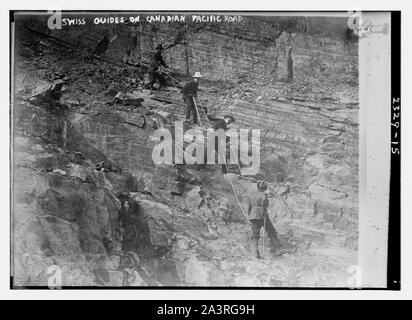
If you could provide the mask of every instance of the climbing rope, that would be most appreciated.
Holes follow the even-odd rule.
[[[243,176],[240,165],[237,159],[238,159],[236,154],[235,154],[233,149],[230,144],[230,150],[234,156],[236,160],[236,163],[238,167],[240,175],[242,175]],[[204,110],[203,106],[200,101],[198,98],[198,100],[199,104],[206,118],[209,125],[210,127],[210,123],[206,113]],[[226,160],[226,157],[225,158]]]
[[[173,80],[178,84],[182,86],[184,85],[176,79],[166,72],[167,71],[162,70],[161,74],[163,74],[167,76]]]
[[[198,109],[196,102],[194,97],[192,97],[193,101],[196,111],[200,127],[201,125],[202,127],[200,115]]]
[[[246,220],[249,220],[241,205],[238,195],[233,182],[229,174],[228,176],[234,194],[237,202]],[[265,235],[266,233],[266,218],[269,218],[265,216],[263,220],[263,230],[263,239],[262,237],[263,245],[263,257],[265,257],[266,253],[266,243],[265,245],[266,239]],[[200,100],[198,100],[200,106],[204,114],[209,127],[211,127],[211,125],[206,113],[203,107],[200,102]],[[238,160],[237,156],[235,156],[236,162],[239,169],[239,172],[242,178],[244,178]],[[225,152],[224,162],[226,169],[227,173],[231,173],[229,171],[229,170],[226,159],[226,154]],[[280,197],[285,205],[290,210],[289,206],[287,204],[281,196]],[[230,151],[235,155],[232,147],[230,145]],[[197,111],[197,106],[195,103],[195,105]]]
[[[238,161],[238,158],[233,149],[231,145],[230,146],[229,145],[230,149],[230,150],[233,155],[235,158],[237,167],[238,167],[240,175],[243,177],[242,171],[240,165]],[[202,105],[201,106],[200,100],[198,100],[199,104],[203,111],[209,124],[210,127],[210,123]],[[226,161],[226,156],[225,159]]]
[[[248,217],[244,211],[239,199],[238,195],[232,180],[230,176],[230,174],[226,159],[226,155],[225,153],[224,159],[224,163],[228,176],[235,198],[242,213],[246,219],[247,220],[249,220]],[[199,104],[204,114],[209,127],[210,128],[212,128],[211,124],[204,109],[200,103],[199,99]],[[237,161],[237,157],[235,157],[237,163],[239,167],[240,174],[242,175],[239,164]],[[196,103],[195,102],[196,111],[198,112]],[[199,119],[200,121],[200,116]]]

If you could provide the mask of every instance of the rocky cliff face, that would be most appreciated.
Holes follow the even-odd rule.
[[[250,18],[242,25],[215,25],[183,27],[177,24],[169,27],[144,24],[138,28],[124,25],[109,27],[77,27],[49,33],[37,20],[22,21],[17,29],[13,116],[13,281],[15,286],[48,286],[54,266],[62,270],[62,286],[276,286],[346,286],[347,266],[356,263],[358,199],[358,112],[356,44],[349,43],[342,38],[302,31],[295,24],[288,29],[283,24]],[[234,127],[260,128],[262,132],[261,171],[257,177],[269,180],[270,217],[279,230],[283,244],[297,249],[294,253],[274,260],[255,261],[247,253],[248,226],[235,198],[227,176],[222,176],[219,166],[155,166],[151,157],[153,146],[150,136],[159,126],[170,127],[184,112],[179,92],[175,87],[153,95],[141,89],[142,69],[124,63],[126,51],[128,61],[146,62],[155,43],[180,42],[165,52],[165,62],[182,72],[199,70],[206,75],[199,96],[209,111],[218,116],[229,112],[238,119]],[[117,37],[102,56],[96,56],[81,48],[94,49],[104,28]],[[254,184],[231,173],[241,204],[245,206],[245,197]],[[132,91],[144,101],[123,104],[113,102],[117,91]],[[293,81],[287,78],[287,54],[292,47]],[[183,82],[186,76],[175,74]]]

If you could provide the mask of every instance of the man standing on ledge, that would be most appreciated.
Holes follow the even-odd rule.
[[[267,185],[264,181],[262,182],[258,182],[257,187],[257,191],[253,191],[249,194],[248,199],[247,213],[251,226],[252,233],[250,247],[251,252],[255,258],[261,259],[258,248],[258,241],[260,237],[260,231],[263,226],[265,228],[264,232],[266,231],[270,240],[270,252],[273,254],[277,254],[277,251],[280,247],[280,243],[277,237],[277,233],[270,220],[268,216],[267,210],[269,203],[267,195],[265,192],[267,189]]]
[[[198,87],[199,83],[199,79],[203,76],[199,73],[201,72],[196,72],[193,76],[193,80],[190,81],[185,84],[182,89],[183,95],[184,96],[182,96],[186,106],[186,121],[190,120],[190,115],[193,114],[193,123],[196,124],[198,123],[197,114],[194,102],[194,98],[198,97],[197,96]]]

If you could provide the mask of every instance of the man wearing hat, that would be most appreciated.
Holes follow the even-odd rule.
[[[147,88],[151,90],[153,89],[153,86],[157,79],[159,82],[161,87],[166,85],[166,81],[164,77],[161,73],[158,72],[159,67],[162,66],[166,68],[168,68],[168,67],[164,61],[162,55],[163,48],[161,44],[160,44],[156,47],[156,51],[152,57],[151,64],[148,71],[149,73],[149,82],[146,87]]]
[[[249,194],[248,199],[247,213],[251,226],[252,233],[250,247],[252,253],[256,258],[260,258],[258,247],[258,241],[260,237],[260,231],[263,226],[267,233],[270,240],[270,252],[275,255],[280,246],[276,231],[268,216],[267,210],[269,203],[267,195],[265,192],[267,189],[267,185],[264,181],[262,182],[258,182],[256,191],[253,191]]]
[[[199,84],[199,79],[203,77],[200,73],[201,72],[195,72],[194,76],[193,74],[193,79],[185,84],[182,89],[183,95],[182,97],[185,103],[187,109],[186,114],[186,120],[190,120],[190,115],[193,114],[193,123],[196,124],[198,123],[196,108],[195,110],[194,98],[197,97],[198,86]]]

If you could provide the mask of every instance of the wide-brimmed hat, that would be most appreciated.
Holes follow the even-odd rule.
[[[196,78],[201,78],[204,76],[202,75],[201,74],[201,73],[197,71],[196,71],[194,75],[191,77]]]
[[[259,191],[263,191],[267,190],[268,187],[265,181],[262,181],[257,183],[257,188]]]

